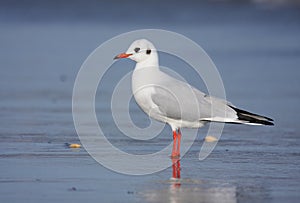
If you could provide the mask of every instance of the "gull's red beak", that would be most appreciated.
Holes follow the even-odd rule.
[[[114,59],[126,58],[132,55],[133,54],[122,53],[114,57]]]

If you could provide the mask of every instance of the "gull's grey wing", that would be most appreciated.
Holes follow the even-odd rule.
[[[229,102],[214,97],[208,96],[204,93],[184,82],[178,80],[174,78],[168,77],[169,78],[164,78],[164,82],[160,83],[160,85],[155,87],[155,92],[151,94],[152,101],[156,104],[159,109],[161,116],[165,116],[169,118],[178,119],[189,121],[214,121],[225,121],[229,119],[237,119],[236,113],[233,109],[228,106]]]

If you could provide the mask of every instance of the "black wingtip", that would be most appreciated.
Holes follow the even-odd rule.
[[[247,111],[239,109],[235,107],[229,105],[229,107],[230,107],[236,111],[237,115],[239,120],[248,121],[249,123],[258,124],[273,126],[274,126],[273,119],[269,118],[270,117],[262,116],[257,114],[251,113]]]
[[[274,123],[267,121],[256,121],[255,123],[266,125],[270,126],[274,126]]]

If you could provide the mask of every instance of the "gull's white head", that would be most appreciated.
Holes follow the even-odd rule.
[[[116,56],[114,59],[127,58],[129,58],[137,62],[137,63],[145,61],[150,58],[154,58],[154,54],[156,58],[156,50],[153,44],[149,41],[145,39],[141,39],[133,42],[125,53],[122,53]]]

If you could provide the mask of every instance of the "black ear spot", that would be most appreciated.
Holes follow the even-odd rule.
[[[140,48],[138,47],[133,50],[136,52],[136,53],[140,51]]]
[[[151,53],[151,49],[149,49],[146,51],[146,55],[147,53],[148,55]]]

